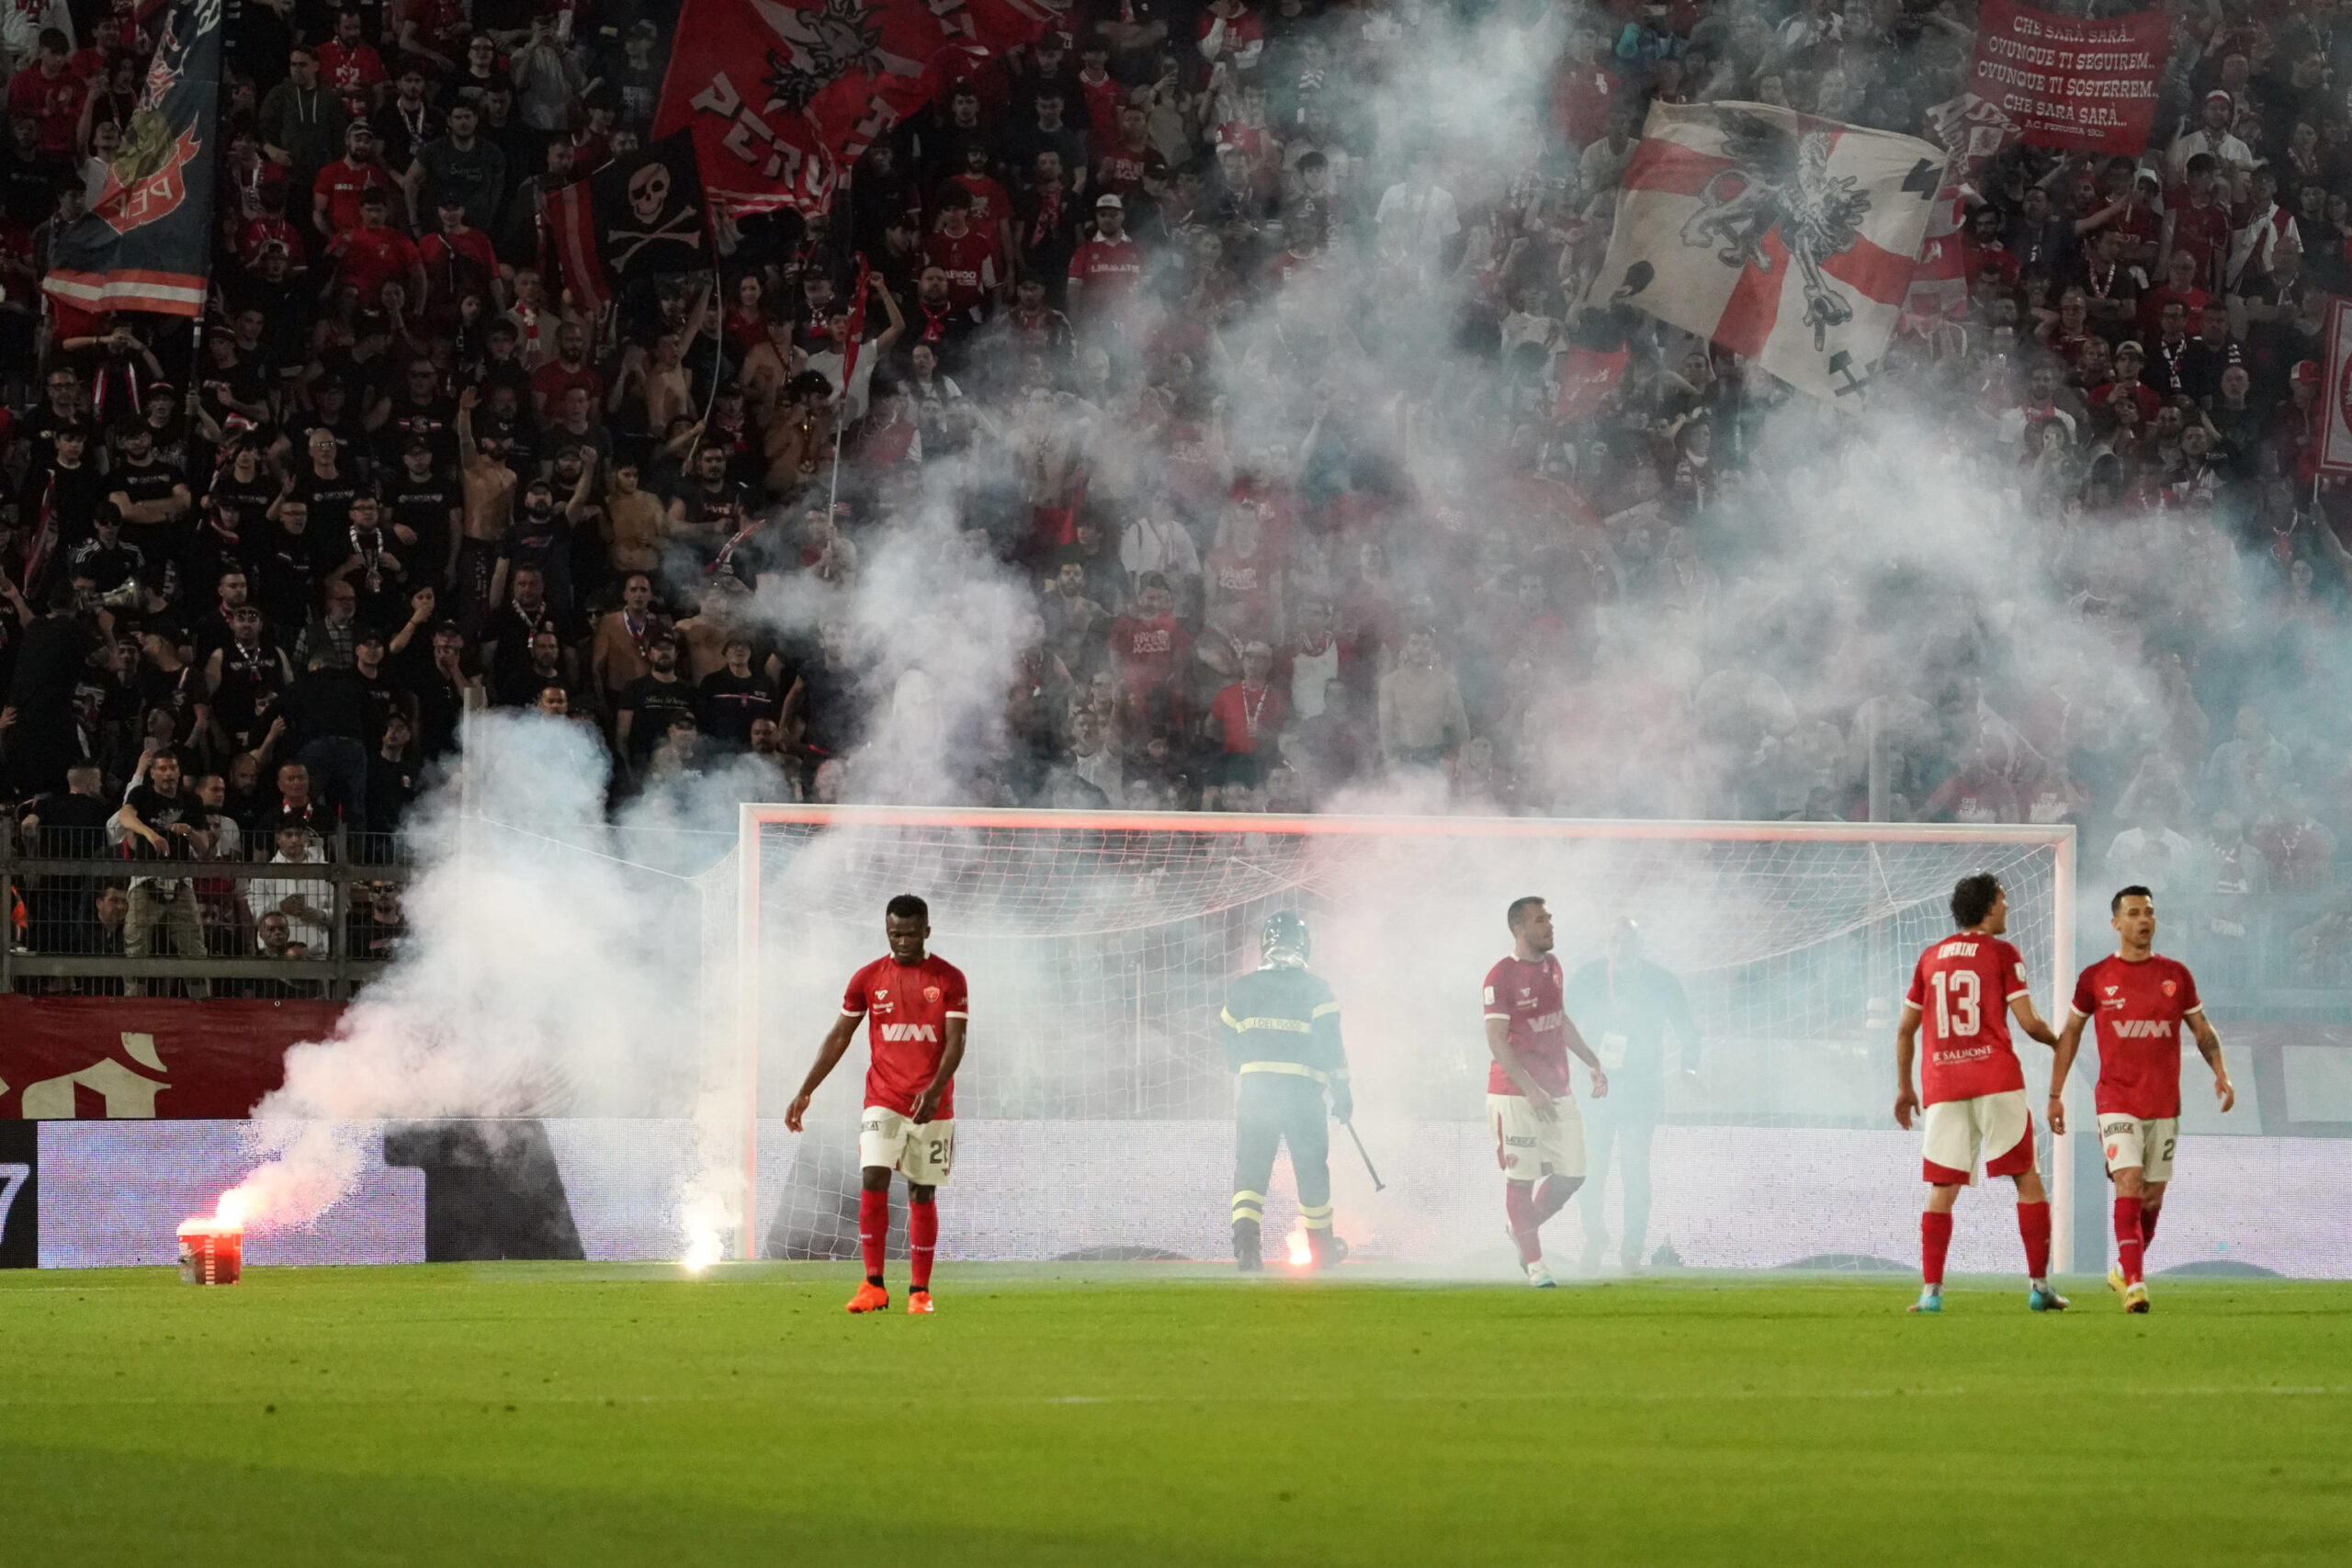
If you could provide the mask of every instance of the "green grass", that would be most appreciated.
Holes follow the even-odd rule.
[[[2017,1289],[1956,1289],[1939,1320],[1905,1316],[1906,1282],[1682,1279],[1555,1291],[1224,1279],[1185,1269],[944,1269],[936,1317],[846,1318],[850,1272],[837,1266],[755,1266],[689,1280],[664,1268],[508,1265],[258,1271],[234,1289],[184,1288],[168,1270],[0,1275],[0,1563],[841,1563],[845,1564],[1675,1564],[2343,1563],[2352,1518],[2352,1287],[2158,1281],[2155,1314],[2128,1319],[2094,1282],[2062,1319],[2029,1316]]]

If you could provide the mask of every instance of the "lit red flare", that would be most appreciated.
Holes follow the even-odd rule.
[[[223,1195],[211,1217],[193,1217],[183,1222],[178,1229],[180,1275],[184,1282],[210,1285],[235,1283],[241,1276],[243,1205],[239,1194],[233,1191]]]

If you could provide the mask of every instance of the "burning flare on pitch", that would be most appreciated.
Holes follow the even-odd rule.
[[[1298,1224],[1289,1234],[1287,1239],[1287,1263],[1294,1268],[1305,1269],[1312,1265],[1313,1256],[1306,1230],[1303,1224]]]
[[[178,1226],[180,1275],[184,1282],[210,1285],[236,1283],[242,1273],[242,1252],[246,1202],[242,1190],[233,1189],[220,1196],[211,1217],[191,1217]]]

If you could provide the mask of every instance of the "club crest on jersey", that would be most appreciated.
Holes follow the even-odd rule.
[[[2162,993],[2168,998],[2173,997],[2176,993],[2177,988],[2177,982],[2168,979],[2162,982],[2161,987]]]
[[[935,986],[929,986],[924,988],[922,995],[926,1003],[935,1005],[941,1000],[943,993],[941,988]],[[2171,988],[2167,983],[2167,992]]]

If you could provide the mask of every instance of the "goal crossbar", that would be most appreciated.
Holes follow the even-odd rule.
[[[1980,844],[2018,851],[2048,850],[2052,857],[2052,996],[2071,997],[2077,835],[2073,825],[1998,825],[1570,818],[1510,817],[1246,814],[746,803],[739,807],[737,947],[734,980],[734,1051],[743,1097],[741,1127],[743,1194],[735,1256],[747,1260],[759,1256],[757,1158],[762,863],[759,835],[769,827],[1207,835],[1573,840],[1668,840],[1692,843]],[[2071,1134],[2052,1134],[2053,1244],[2058,1268],[2075,1264]]]

